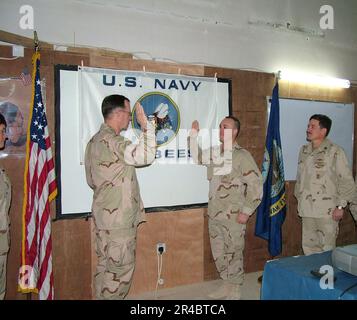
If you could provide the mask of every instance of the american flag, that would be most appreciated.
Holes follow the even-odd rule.
[[[27,139],[27,148],[24,181],[24,196],[23,215],[22,250],[21,265],[19,275],[19,291],[26,293],[34,292],[39,294],[39,300],[54,299],[54,284],[52,266],[51,216],[50,215],[50,202],[56,197],[57,193],[54,165],[51,148],[50,138],[48,130],[45,107],[42,100],[40,74],[40,52],[34,52],[33,61],[35,76],[33,80],[33,97],[29,120],[29,125]]]
[[[20,76],[20,78],[24,86],[26,86],[31,85],[32,81],[32,78],[27,67],[25,67],[21,73]]]

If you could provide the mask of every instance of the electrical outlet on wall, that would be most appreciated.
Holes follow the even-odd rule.
[[[157,243],[156,249],[157,247],[157,253],[160,254],[164,254],[162,253],[166,252],[166,244],[164,243]]]

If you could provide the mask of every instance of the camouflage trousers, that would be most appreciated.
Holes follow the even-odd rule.
[[[339,224],[335,221],[330,216],[325,218],[318,218],[302,217],[302,246],[304,254],[307,255],[332,250],[336,247],[336,239],[338,234],[339,228]]]
[[[209,219],[209,234],[212,254],[214,259],[217,270],[219,272],[221,279],[226,280],[231,283],[234,284],[242,285],[244,280],[243,257],[243,253],[245,242],[245,235],[246,225],[240,224],[234,221]]]
[[[6,273],[7,265],[6,267],[7,261],[7,256],[9,248],[9,232],[0,232],[0,300],[3,300],[5,296],[6,290]]]
[[[0,300],[3,300],[5,296],[6,288],[6,267],[7,257],[7,253],[3,253],[5,254],[0,254]]]
[[[94,280],[95,284],[96,299],[108,299],[115,300],[124,299],[128,293],[131,285],[135,264],[136,238],[136,228],[130,229],[102,230],[97,230],[96,237],[96,250],[98,258],[98,262]]]

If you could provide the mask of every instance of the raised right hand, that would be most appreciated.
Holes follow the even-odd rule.
[[[199,126],[199,122],[196,120],[195,119],[192,123],[191,130],[194,130],[198,132],[196,133],[198,133],[200,129]]]
[[[139,102],[136,102],[135,106],[137,121],[141,128],[145,130],[147,125],[147,117],[144,110],[142,106]]]

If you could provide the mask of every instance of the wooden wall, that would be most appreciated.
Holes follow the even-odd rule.
[[[155,213],[147,214],[147,222],[141,225],[138,232],[137,261],[134,279],[129,295],[155,290],[157,275],[157,257],[155,252],[156,242],[166,242],[168,252],[164,253],[162,276],[165,281],[163,287],[172,287],[217,278],[217,273],[214,266],[210,250],[207,226],[206,208]],[[41,74],[46,80],[47,109],[50,133],[54,143],[54,64],[83,64],[89,66],[114,68],[128,70],[142,70],[144,65],[147,71],[212,76],[216,73],[218,77],[232,79],[233,114],[240,118],[242,125],[239,143],[253,154],[260,167],[262,162],[265,138],[266,120],[266,96],[271,94],[275,79],[272,74],[206,67],[168,64],[95,55],[58,52],[43,50],[41,62]],[[91,219],[72,219],[52,222],[53,234],[53,264],[55,280],[55,295],[57,299],[92,299],[92,282],[96,261],[94,246],[93,224]],[[23,177],[24,159],[7,158],[1,161],[1,165],[7,170],[13,185],[13,198],[10,212],[11,224],[11,247],[9,255],[7,284],[8,283],[7,299],[26,299],[24,295],[17,293],[17,275],[20,262],[21,214],[23,191]],[[282,97],[313,99],[332,101],[357,103],[357,89],[331,90],[280,83],[280,92]],[[287,182],[288,204],[288,214],[283,227],[284,247],[282,256],[301,254],[301,224],[296,212],[296,202],[292,194],[294,182]],[[247,272],[262,270],[265,262],[269,258],[265,241],[254,236],[255,215],[248,222],[245,253],[245,267]],[[0,76],[18,76],[25,66],[31,67],[31,50],[25,50],[25,58],[9,62],[0,60]],[[342,223],[338,244],[356,242],[356,231],[350,216],[346,215]],[[11,50],[7,47],[0,47],[0,57],[11,56]],[[51,207],[53,214],[55,210],[54,203]],[[355,144],[355,157],[357,148]]]
[[[53,254],[53,267],[55,282],[55,296],[59,299],[91,299],[91,245],[90,222],[80,219],[75,220],[60,220],[52,223]],[[13,196],[10,211],[11,229],[11,246],[8,258],[7,287],[6,299],[27,299],[26,295],[17,292],[17,279],[20,262],[21,221],[23,198],[23,174],[25,158],[9,157],[1,161],[1,165],[5,168],[11,180]],[[83,56],[76,54],[64,54],[46,50],[41,51],[41,77],[46,80],[47,115],[49,126],[49,130],[54,149],[55,142],[54,137],[54,64],[81,64],[82,59],[84,64],[88,64],[88,56]],[[25,49],[25,57],[11,62],[0,60],[0,77],[18,77],[25,66],[32,70],[31,60],[32,50]],[[11,56],[11,47],[0,47],[0,57]],[[52,202],[51,210],[54,217],[55,207]],[[38,295],[33,295],[32,299],[36,299]]]

